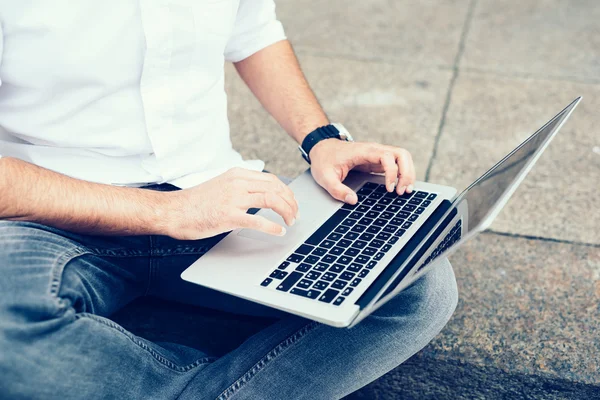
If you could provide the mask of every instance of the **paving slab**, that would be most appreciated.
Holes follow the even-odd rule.
[[[278,16],[297,50],[311,53],[341,55],[352,58],[382,59],[424,64],[431,66],[452,66],[459,47],[459,41],[467,13],[468,0],[389,1],[385,0],[354,1],[338,0],[321,1],[317,0],[276,0]]]
[[[470,28],[466,40],[461,66],[512,73],[531,74],[541,76],[566,76],[600,81],[600,23],[600,2],[593,0],[566,1],[562,0],[479,0],[475,8]]]
[[[301,59],[302,67],[318,98],[332,121],[343,123],[358,141],[371,141],[404,147],[411,151],[420,178],[424,177],[425,170],[431,156],[447,90],[452,73],[446,70],[408,66],[401,68],[389,63],[354,61],[304,55]],[[226,88],[229,100],[229,113],[233,144],[247,159],[258,158],[265,160],[267,169],[277,174],[294,177],[308,167],[300,155],[295,144],[268,114],[237,75],[233,67],[228,65],[226,77]]]
[[[459,288],[459,303],[454,316],[438,337],[408,362],[348,399],[439,398],[469,398],[494,399],[498,398],[567,399],[583,398],[573,394],[597,394],[600,398],[600,299],[600,248],[596,247],[508,237],[486,233],[465,244],[450,260],[454,268]]]
[[[600,196],[600,136],[597,121],[600,104],[600,85],[577,83],[567,81],[500,77],[494,74],[467,72],[461,72],[454,87],[448,112],[429,180],[433,182],[452,185],[462,190],[579,95],[584,95],[582,101],[491,227],[498,231],[589,243],[600,243],[600,213],[597,200]]]

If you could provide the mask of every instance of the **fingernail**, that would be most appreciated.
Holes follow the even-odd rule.
[[[286,234],[286,230],[283,226],[279,235],[280,236],[284,236]]]
[[[357,200],[356,195],[352,193],[348,193],[345,198],[344,201],[349,204],[354,204]]]
[[[408,193],[412,192],[414,188],[414,187],[411,183],[406,189]]]
[[[405,194],[404,193],[406,190],[407,189],[406,186],[401,186],[403,187],[400,187],[399,191],[399,195]]]
[[[390,184],[389,187],[388,191],[391,192],[393,192],[395,190],[396,186],[396,182],[394,182]]]
[[[296,220],[297,219],[293,218],[290,223],[289,226],[293,226],[295,224]]]

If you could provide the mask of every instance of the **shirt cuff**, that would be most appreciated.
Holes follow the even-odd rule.
[[[231,43],[225,54],[225,60],[232,62],[238,62],[275,43],[287,39],[282,24],[277,20],[273,20],[262,26],[251,31],[238,35],[234,43]]]

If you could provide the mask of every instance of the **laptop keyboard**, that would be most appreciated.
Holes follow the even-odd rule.
[[[388,194],[384,185],[371,182],[367,182],[357,191],[358,201],[356,205],[345,204],[337,211],[260,284],[265,287],[273,286],[276,290],[338,306],[345,300],[370,272],[413,223],[417,222],[421,215],[438,195],[422,191],[417,191],[399,196],[394,192]]]
[[[438,245],[418,269],[417,272],[421,270],[426,266],[434,259],[436,258],[450,247],[456,243],[461,238],[462,226],[462,221],[463,220],[459,219],[448,233],[444,239]]]

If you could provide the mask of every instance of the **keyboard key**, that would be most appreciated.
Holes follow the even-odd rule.
[[[317,281],[313,286],[314,289],[318,290],[322,290],[326,289],[329,285],[329,283],[324,281]]]
[[[326,280],[324,281],[330,282],[334,280],[337,276],[338,275],[331,272],[325,272],[321,277],[321,279]]]
[[[295,253],[304,255],[308,255],[312,251],[314,247],[309,245],[303,244],[295,251]]]
[[[350,227],[357,223],[357,221],[356,219],[348,218],[343,221],[342,222],[341,224],[346,226],[350,226]]]
[[[305,279],[303,279],[299,281],[296,286],[302,289],[308,289],[313,283],[313,281]]]
[[[260,285],[265,287],[269,285],[273,280],[272,278],[267,278],[261,283],[262,284]]]
[[[359,285],[362,280],[363,279],[355,278],[350,284],[350,286],[355,287]]]
[[[426,198],[431,201],[432,200],[434,200],[437,196],[438,195],[433,193],[431,194]]]
[[[317,272],[322,272],[328,269],[330,266],[327,264],[321,262],[319,263],[318,263],[314,266],[313,266],[312,270],[319,271]]]
[[[340,264],[333,264],[329,269],[329,271],[336,273],[338,273],[342,272],[345,268],[345,266]]]
[[[352,261],[352,257],[342,256],[338,258],[338,263],[343,265],[347,265]]]
[[[365,217],[360,220],[359,219],[359,224],[367,226],[371,224],[374,221],[372,220],[374,219]]]
[[[397,193],[394,191],[390,192],[388,192],[383,196],[385,197],[393,200],[394,199],[397,197]]]
[[[280,270],[276,269],[278,270],[274,270],[270,275],[271,278],[280,279],[282,279],[286,277],[288,273],[285,271]]]
[[[367,246],[367,242],[366,241],[358,240],[352,244],[352,247],[359,249],[362,249],[366,247]]]
[[[315,248],[312,253],[313,255],[321,257],[327,253],[327,249],[319,247],[317,248]]]
[[[328,249],[334,246],[335,242],[328,240],[324,240],[320,245],[320,246]]]
[[[369,207],[364,205],[361,205],[356,208],[356,211],[363,213],[365,213],[369,211]]]
[[[301,263],[303,264],[298,265],[295,270],[301,272],[306,272],[310,270],[311,269],[311,265],[306,263]]]
[[[370,258],[371,257],[369,257],[365,255],[359,255],[354,261],[357,263],[364,264],[368,262]]]
[[[357,207],[358,203],[354,205],[348,204],[344,204],[341,208],[341,210],[349,210],[349,211],[353,210]]]
[[[360,240],[369,241],[374,238],[374,235],[370,233],[366,233],[366,232],[362,234],[361,234],[359,238]]]
[[[321,261],[325,263],[330,264],[334,263],[337,259],[337,257],[329,254],[325,256],[324,256]]]
[[[348,232],[344,237],[344,239],[352,241],[353,240],[357,239],[359,235],[359,233],[354,232],[350,231],[352,232]]]
[[[321,275],[322,274],[314,271],[310,271],[304,276],[308,279],[314,280],[318,279]]]
[[[414,198],[408,201],[410,202],[407,203],[418,206],[419,205],[422,203],[422,199],[416,198]]]
[[[367,195],[371,193],[373,189],[362,186],[356,193],[358,194]]]
[[[333,303],[334,305],[338,306],[342,304],[345,299],[344,297],[340,296],[338,296]]]
[[[384,232],[380,232],[376,237],[377,240],[387,241],[391,236],[391,234]]]
[[[381,230],[381,227],[373,225],[371,225],[366,231],[367,233],[376,234]]]
[[[337,256],[341,255],[344,251],[344,248],[337,246],[335,247],[334,247],[329,251],[329,255],[330,254]]]
[[[350,212],[344,209],[339,209],[316,231],[305,241],[306,244],[317,245],[327,236],[333,231],[336,226],[350,214]]]
[[[357,233],[361,233],[363,232],[368,228],[364,225],[358,224],[353,227],[352,227],[351,231]]]
[[[368,198],[361,203],[366,206],[371,206],[375,204],[377,200]]]
[[[400,206],[405,205],[407,202],[407,200],[402,198],[396,198],[392,203],[393,205]]]
[[[349,231],[350,228],[346,226],[342,225],[339,225],[335,230],[336,233],[340,233],[343,234]]]
[[[372,207],[372,209],[373,211],[378,212],[383,212],[385,210],[385,206],[383,205],[378,204]]]
[[[372,182],[367,182],[362,186],[364,187],[372,190],[376,189],[379,185],[379,184]]]
[[[342,234],[337,233],[333,232],[335,233],[331,233],[328,237],[327,235],[327,239],[332,241],[336,241],[342,238]]]
[[[410,204],[406,204],[408,205],[403,206],[402,210],[406,211],[410,211],[411,212],[415,210],[416,208],[416,206]]]
[[[389,212],[393,213],[397,213],[400,209],[400,206],[394,205],[389,205],[386,210]]]
[[[368,263],[367,266],[368,269],[371,269],[375,267],[377,263],[376,261],[372,261]]]
[[[392,246],[389,244],[387,244],[383,246],[382,251],[385,252],[389,251],[390,250]]]
[[[318,260],[319,262],[319,257],[318,257],[311,255],[305,258],[304,262],[310,264],[315,264]]]
[[[412,222],[405,222],[402,226],[403,229],[407,229],[411,227],[410,226],[412,225]]]
[[[387,191],[384,184],[378,184],[378,186],[373,190],[378,193],[385,194]]]
[[[413,214],[409,216],[408,221],[413,222],[417,220],[419,216],[418,214]]]
[[[427,200],[423,201],[421,204],[421,206],[426,207],[430,205],[431,203],[431,201]]]
[[[297,263],[301,262],[304,258],[302,255],[296,254],[291,254],[287,259],[287,261]]]
[[[396,234],[394,235],[399,237],[403,235],[406,231],[405,229],[400,229],[395,233]]]
[[[290,262],[286,261],[282,262],[278,267],[278,269],[283,270],[285,270],[290,264]]]
[[[359,249],[354,248],[350,247],[352,248],[348,248],[344,253],[344,255],[351,257],[354,257],[359,254]]]
[[[396,214],[397,218],[405,219],[409,217],[410,213],[405,211],[401,211]]]
[[[384,197],[378,201],[378,204],[387,205],[388,205],[393,201],[390,198]]]
[[[355,274],[350,272],[344,271],[339,277],[340,279],[348,281],[352,280],[354,278]]]
[[[350,214],[349,218],[353,219],[357,219],[357,220],[362,218],[363,216],[363,214],[355,211]]]
[[[339,279],[334,282],[333,282],[331,286],[332,288],[341,290],[342,289],[346,286],[348,282],[343,280],[339,280]]]
[[[330,303],[339,293],[339,291],[337,290],[331,289],[327,289],[319,299],[319,301]]]
[[[370,200],[371,199],[379,199],[383,197],[383,194],[378,192],[374,192],[369,195]]]
[[[353,290],[353,288],[349,287],[348,287],[343,291],[342,295],[345,296],[347,296],[351,294]]]
[[[398,240],[399,240],[397,236],[395,236],[391,237],[388,241],[388,243],[392,245],[396,244]]]
[[[287,292],[299,279],[303,277],[303,274],[302,274],[298,272],[291,272],[288,277],[284,280],[277,286],[277,290],[283,291]]]
[[[370,271],[369,269],[363,269],[358,275],[359,278],[363,278],[367,276]]]
[[[366,217],[370,219],[374,219],[378,218],[380,214],[379,212],[371,211],[366,214]]]
[[[383,252],[379,252],[374,256],[374,260],[381,260],[384,256],[385,254]]]
[[[316,299],[321,293],[321,292],[312,289],[310,290],[305,290],[297,288],[293,288],[290,292],[290,293],[305,297],[312,299]]]
[[[368,247],[364,249],[363,250],[361,254],[362,254],[366,256],[373,256],[376,252],[377,250],[375,248],[371,247]]]
[[[355,273],[361,270],[363,266],[364,265],[353,263],[346,268],[347,271]]]
[[[388,221],[384,220],[385,219],[377,218],[373,223],[373,225],[382,227],[386,225]]]
[[[418,207],[414,212],[418,214],[420,214],[425,211],[425,208],[423,207]]]
[[[374,240],[373,239],[369,245],[377,248],[381,248],[384,244],[385,243],[381,240],[375,239]]]
[[[392,234],[399,228],[395,225],[389,224],[385,227],[384,226],[383,232],[391,234]]]
[[[393,218],[394,216],[394,214],[386,211],[386,212],[381,213],[380,217],[383,219],[389,220]]]
[[[429,194],[428,192],[419,191],[414,194],[414,197],[424,199],[422,198],[426,198]]]
[[[345,248],[349,247],[352,243],[350,240],[343,239],[338,242],[338,246]]]

